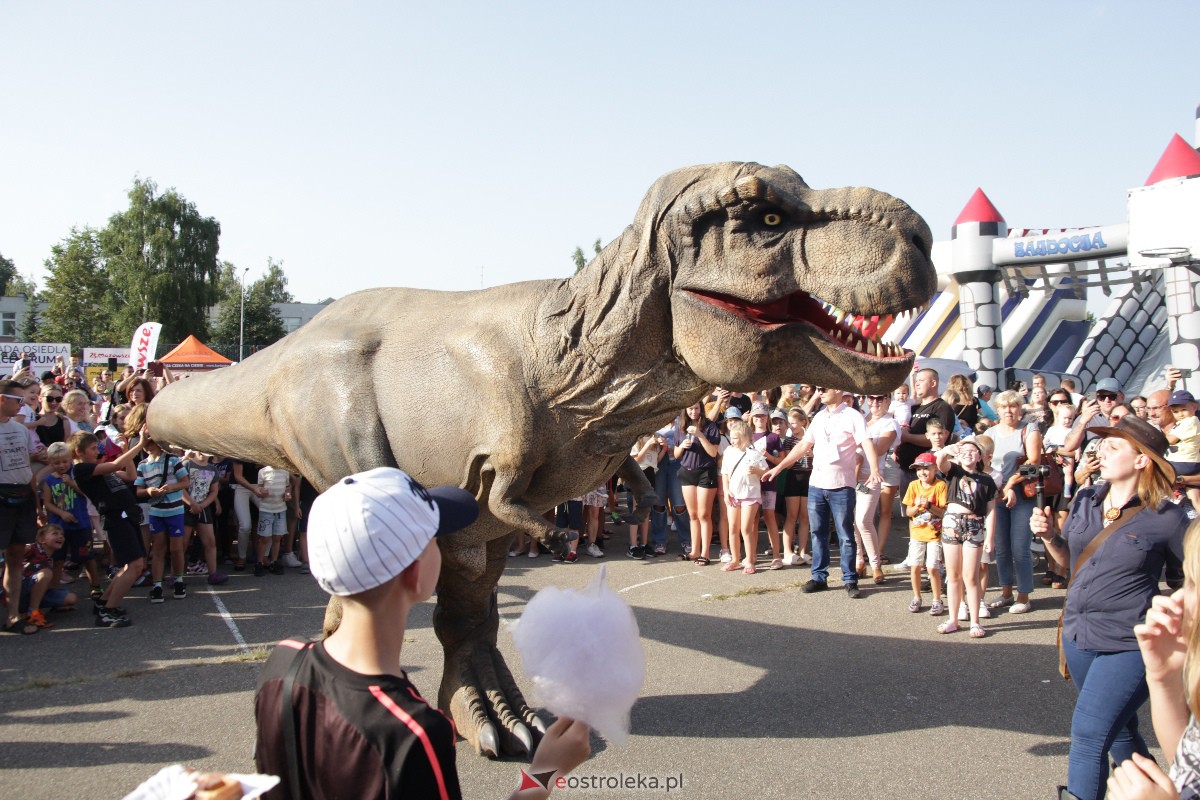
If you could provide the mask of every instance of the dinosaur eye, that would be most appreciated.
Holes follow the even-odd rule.
[[[782,222],[782,216],[777,213],[771,212],[764,215],[763,220],[765,225],[774,227],[780,225]]]

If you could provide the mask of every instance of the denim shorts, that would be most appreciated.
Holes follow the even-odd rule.
[[[941,540],[943,544],[969,546],[979,548],[983,546],[986,536],[983,518],[969,517],[963,514],[947,513],[943,518],[941,533]]]
[[[286,535],[287,529],[286,511],[276,512],[267,512],[260,509],[257,532],[258,536],[263,537],[282,537]]]

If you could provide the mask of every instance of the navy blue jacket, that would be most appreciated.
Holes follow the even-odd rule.
[[[1154,596],[1159,593],[1159,580],[1166,562],[1182,563],[1184,533],[1189,521],[1184,511],[1174,504],[1165,503],[1158,510],[1143,508],[1111,535],[1084,566],[1076,563],[1089,542],[1103,530],[1103,501],[1109,488],[1106,484],[1081,489],[1076,496],[1062,534],[1069,547],[1073,566],[1079,575],[1069,586],[1062,635],[1079,649],[1102,653],[1138,650],[1133,627],[1143,621]]]

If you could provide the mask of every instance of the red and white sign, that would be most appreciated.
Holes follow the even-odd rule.
[[[155,359],[160,332],[162,327],[161,323],[155,322],[144,322],[134,333],[128,355],[130,364],[137,370],[145,368],[149,362]]]

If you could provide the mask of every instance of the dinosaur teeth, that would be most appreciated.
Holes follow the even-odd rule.
[[[879,349],[874,341],[868,339],[866,343],[866,348],[865,352],[869,355],[875,356],[879,354]]]
[[[857,352],[861,353],[865,352],[864,344],[862,339],[859,339],[856,343],[855,348]]]

